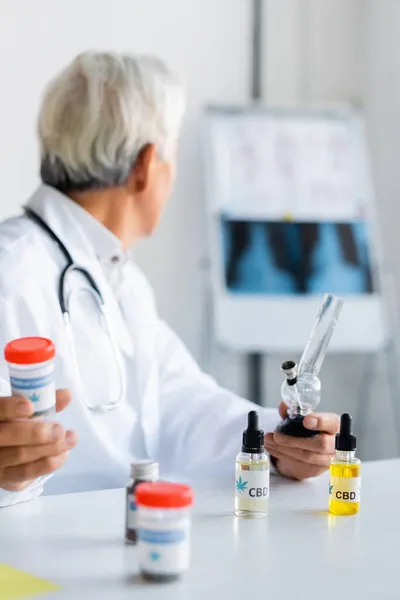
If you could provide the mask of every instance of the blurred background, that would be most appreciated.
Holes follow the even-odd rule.
[[[187,86],[188,110],[183,128],[176,187],[163,220],[155,236],[134,249],[134,256],[154,286],[161,315],[180,335],[198,361],[224,385],[245,396],[254,393],[248,357],[215,341],[206,209],[202,143],[203,107],[209,104],[246,104],[251,101],[254,66],[254,0],[41,0],[0,0],[0,219],[17,213],[38,182],[38,156],[35,137],[35,121],[42,90],[49,79],[79,52],[88,49],[157,53],[177,69]],[[375,193],[375,220],[379,227],[381,242],[380,269],[390,291],[387,312],[392,346],[375,353],[353,352],[328,354],[321,375],[323,390],[322,411],[351,411],[362,432],[360,447],[364,460],[398,456],[400,434],[395,412],[400,401],[392,378],[396,365],[397,318],[400,277],[398,222],[400,218],[400,170],[398,166],[398,141],[400,137],[400,2],[396,0],[264,0],[259,32],[262,39],[258,59],[262,101],[274,107],[317,106],[331,103],[349,105],[364,113]],[[270,350],[261,357],[262,386],[259,401],[273,407],[279,403],[282,359],[292,358]]]

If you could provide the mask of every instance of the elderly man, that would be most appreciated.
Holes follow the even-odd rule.
[[[0,397],[0,501],[2,506],[35,497],[43,491],[57,493],[124,486],[131,460],[149,457],[159,461],[164,472],[186,478],[220,477],[231,472],[251,403],[221,388],[200,370],[180,340],[157,315],[154,297],[147,280],[126,253],[137,240],[153,233],[172,189],[180,124],[184,111],[184,94],[175,76],[156,58],[89,52],[79,56],[51,82],[44,95],[38,122],[42,183],[27,202],[25,214],[0,225],[0,344],[25,336],[49,337],[56,346],[57,422],[30,419],[33,409],[31,401],[18,397]],[[277,460],[277,468],[284,476],[299,479],[316,476],[328,467],[338,426],[338,416],[324,414],[309,415],[304,425],[322,432],[312,440],[298,440],[272,433],[280,419],[278,410],[260,409],[266,447]],[[5,361],[1,361],[0,375],[7,377]],[[60,274],[69,266],[68,272],[60,286]]]

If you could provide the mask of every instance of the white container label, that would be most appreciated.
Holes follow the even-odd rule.
[[[166,524],[159,524],[156,529],[148,522],[139,524],[138,533],[138,551],[139,565],[143,571],[153,574],[167,575],[178,574],[188,569],[190,557],[190,520],[185,518],[181,520]]]
[[[235,496],[241,500],[246,500],[246,506],[247,510],[263,510],[268,508],[269,490],[269,483],[270,473],[269,468],[261,470],[246,470],[236,467],[235,490]]]
[[[342,502],[360,502],[361,477],[346,478],[331,476],[329,486],[329,499]]]
[[[128,495],[127,518],[127,523],[128,529],[135,530],[136,530],[137,526],[137,508],[135,500],[134,494],[130,494]]]
[[[54,368],[53,363],[48,363],[43,366],[38,366],[30,370],[25,371],[14,369],[10,364],[10,383],[12,390],[12,394],[21,395],[27,398],[33,403],[34,409],[34,414],[40,413],[49,410],[55,406],[55,399]]]

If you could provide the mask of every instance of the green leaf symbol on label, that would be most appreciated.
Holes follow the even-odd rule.
[[[333,485],[330,485],[329,488],[329,495],[333,494],[332,493]]]
[[[241,476],[239,476],[239,477],[236,481],[236,488],[238,492],[246,491],[246,489],[248,482],[242,480]]]
[[[161,554],[158,552],[153,550],[153,551],[150,552],[149,557],[151,561],[159,561],[161,558]]]

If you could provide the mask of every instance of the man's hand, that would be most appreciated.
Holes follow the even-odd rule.
[[[265,448],[271,455],[277,459],[277,468],[282,475],[292,479],[301,480],[319,475],[329,468],[331,458],[334,454],[335,434],[339,431],[340,423],[340,418],[337,414],[321,413],[314,413],[306,416],[303,423],[306,428],[322,432],[314,438],[299,438],[288,436],[278,432],[265,434]],[[280,416],[285,419],[287,412],[287,406],[282,402],[279,408]]]
[[[72,431],[65,431],[60,424],[43,420],[29,418],[33,412],[33,405],[28,399],[18,396],[0,397],[0,488],[10,491],[18,491],[24,489],[38,477],[58,470],[66,462],[68,451],[76,445],[78,436]],[[61,411],[69,404],[71,397],[69,390],[57,390],[56,405],[57,412]]]

